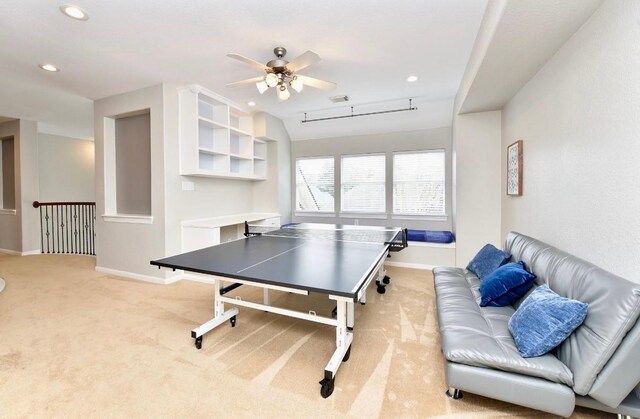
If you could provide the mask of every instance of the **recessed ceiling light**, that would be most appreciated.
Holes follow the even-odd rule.
[[[419,77],[411,75],[413,76],[411,76],[407,77],[406,81],[409,82],[414,82],[418,80],[418,78]]]
[[[248,105],[248,106],[252,107],[256,106],[256,103],[253,101],[251,101],[247,103]]]
[[[60,6],[60,11],[67,16],[74,19],[79,20],[88,20],[89,16],[84,10],[77,6],[69,4],[64,5]]]
[[[51,64],[40,64],[39,67],[44,70],[51,72],[58,72],[59,70],[57,67]]]

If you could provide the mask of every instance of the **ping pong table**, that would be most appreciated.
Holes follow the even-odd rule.
[[[334,326],[336,330],[336,349],[325,368],[323,378],[320,382],[322,398],[328,397],[333,393],[336,374],[341,363],[348,360],[353,339],[354,315],[354,302],[366,303],[366,290],[374,280],[379,293],[384,293],[389,280],[384,268],[384,262],[390,251],[399,251],[407,246],[406,231],[399,228],[305,223],[270,231],[264,227],[245,224],[245,234],[246,238],[174,256],[152,261],[151,265],[209,275],[214,279],[214,315],[212,319],[192,330],[191,335],[195,340],[195,347],[201,349],[204,335],[228,320],[235,327],[239,306],[251,308]],[[327,295],[329,299],[336,302],[335,316],[321,316],[313,311],[301,312],[271,305],[269,290],[276,290],[305,295],[313,292]],[[263,303],[258,303],[224,295],[237,287],[246,285],[263,288]],[[232,304],[233,308],[225,309],[225,303]]]

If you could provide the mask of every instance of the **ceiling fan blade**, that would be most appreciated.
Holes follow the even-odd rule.
[[[264,76],[260,76],[260,77],[251,78],[236,82],[227,84],[226,87],[231,88],[233,88],[259,82],[264,80]]]
[[[251,59],[238,54],[232,53],[228,53],[227,56],[245,63],[257,69],[264,71],[270,71],[270,68],[263,64]]]
[[[321,89],[330,90],[336,88],[336,84],[332,82],[321,80],[307,76],[297,75],[297,79],[305,85],[316,88]]]
[[[306,52],[294,59],[290,62],[286,66],[289,71],[294,72],[298,71],[307,67],[321,60],[319,55],[311,51],[306,51]]]

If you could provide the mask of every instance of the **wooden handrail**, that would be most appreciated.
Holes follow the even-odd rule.
[[[38,208],[41,206],[45,206],[66,205],[95,205],[95,202],[44,202],[34,201],[33,204],[32,204],[34,208]]]

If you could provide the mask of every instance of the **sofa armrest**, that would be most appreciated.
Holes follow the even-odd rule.
[[[604,404],[615,408],[635,389],[635,393],[640,399],[640,368],[636,367],[640,364],[640,320],[627,334],[613,355],[598,376],[589,392],[590,396]]]

